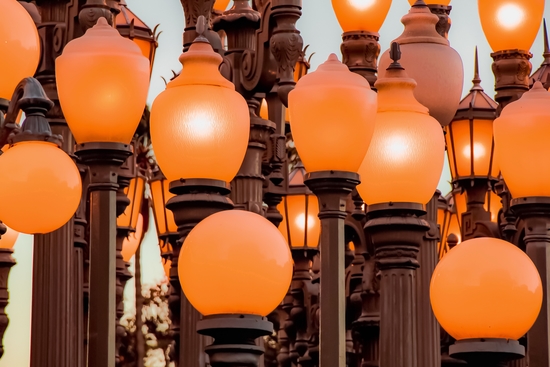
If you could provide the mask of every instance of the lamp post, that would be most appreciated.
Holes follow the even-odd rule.
[[[405,70],[399,63],[400,55],[399,45],[393,42],[390,55],[394,61],[388,68],[384,77],[379,79],[375,85],[378,90],[378,105],[377,122],[372,142],[359,171],[364,180],[358,187],[359,193],[367,205],[368,221],[365,228],[375,247],[377,263],[381,273],[380,296],[380,364],[387,366],[417,366],[417,330],[416,271],[418,267],[417,254],[424,239],[425,233],[431,226],[419,216],[425,214],[424,205],[432,198],[443,166],[444,140],[441,128],[435,119],[429,116],[426,108],[416,101],[413,95],[416,82],[408,77]],[[434,244],[433,257],[436,250]]]
[[[314,72],[303,77],[289,96],[290,122],[297,150],[308,173],[305,177],[305,183],[319,199],[321,226],[320,250],[321,262],[320,307],[323,311],[320,316],[320,364],[324,366],[336,366],[343,367],[345,363],[345,321],[344,274],[345,264],[344,221],[347,216],[346,207],[347,197],[359,182],[359,177],[356,172],[367,149],[374,129],[374,117],[376,105],[376,96],[365,79],[353,73],[332,54],[327,61]],[[336,129],[333,121],[343,121]],[[341,114],[342,110],[349,112],[344,118]]]
[[[526,93],[517,101],[506,106],[494,124],[495,147],[497,152],[497,158],[502,174],[513,198],[511,205],[513,212],[525,222],[525,233],[522,241],[526,244],[526,252],[535,264],[540,274],[544,295],[541,312],[528,336],[528,355],[530,364],[545,366],[550,364],[550,358],[547,353],[548,335],[548,313],[547,252],[550,239],[547,234],[547,225],[549,218],[549,209],[548,198],[550,194],[547,188],[549,176],[544,164],[541,165],[539,155],[544,153],[547,148],[544,144],[546,127],[544,122],[548,115],[543,107],[550,97],[550,93],[545,90],[540,82],[536,82],[532,90]],[[516,147],[522,151],[521,155],[514,154],[510,148],[505,145],[515,141]],[[518,125],[516,120],[520,113],[525,124]],[[525,113],[519,111],[530,111]],[[529,181],[524,179],[530,177]]]
[[[147,93],[147,86],[150,74],[149,62],[134,43],[122,37],[101,18],[95,26],[89,29],[84,36],[69,43],[62,54],[56,61],[57,82],[61,104],[70,128],[79,144],[76,154],[90,170],[90,183],[88,187],[90,198],[90,288],[88,365],[115,366],[115,354],[116,314],[116,199],[118,170],[131,153],[129,143],[140,120]],[[133,90],[133,97],[129,102],[124,97],[124,90]],[[91,107],[101,118],[82,113]],[[124,69],[109,68],[116,63],[125,65]],[[121,109],[122,102],[126,108]]]
[[[513,360],[523,357],[525,349],[517,340],[532,326],[540,310],[543,292],[540,277],[534,265],[527,255],[510,243],[495,238],[479,238],[466,241],[451,251],[437,266],[433,276],[430,288],[430,296],[432,305],[437,318],[445,330],[457,340],[448,350],[452,357],[464,360],[471,366],[502,366]],[[489,255],[492,261],[485,261]]]
[[[175,195],[165,204],[171,210],[182,242],[199,222],[216,212],[233,208],[233,203],[227,196],[230,191],[228,183],[237,173],[245,155],[249,134],[249,113],[245,100],[236,92],[233,84],[222,77],[217,68],[223,59],[212,48],[208,41],[203,35],[206,30],[206,18],[200,17],[197,27],[199,36],[180,59],[184,67],[183,72],[168,85],[166,90],[157,97],[151,110],[151,136],[159,166],[170,182],[170,192]],[[177,327],[173,329],[175,342],[175,359],[179,366],[193,365],[201,360],[201,340],[195,331],[195,325],[200,316],[181,292],[180,299],[171,299],[171,310],[176,319],[179,314],[179,336]],[[173,292],[180,292],[177,280],[180,245],[173,246],[172,267],[170,275]],[[180,165],[181,158],[187,158],[187,165]]]

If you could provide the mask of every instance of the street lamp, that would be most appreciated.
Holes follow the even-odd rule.
[[[68,43],[63,52],[56,60],[56,71],[59,99],[69,126],[78,144],[76,154],[90,170],[90,183],[88,187],[90,198],[90,277],[89,340],[88,362],[90,366],[115,366],[116,288],[116,193],[118,188],[117,175],[120,167],[132,153],[129,144],[140,121],[146,101],[150,71],[149,60],[143,56],[138,46],[133,42],[123,37],[101,17],[95,26],[87,31],[85,35]]]
[[[290,124],[298,153],[308,172],[305,176],[305,183],[319,199],[321,226],[320,249],[322,278],[320,289],[320,306],[323,310],[320,316],[320,363],[325,366],[343,367],[345,363],[345,335],[344,272],[345,264],[344,221],[347,216],[346,207],[346,198],[359,182],[359,175],[356,173],[367,150],[374,130],[374,121],[377,103],[375,94],[366,80],[358,75],[350,72],[348,68],[337,60],[336,55],[331,54],[326,62],[314,72],[303,76],[289,96]]]
[[[213,213],[233,208],[233,203],[227,196],[230,192],[229,182],[234,178],[242,164],[248,146],[250,123],[249,110],[245,99],[235,91],[235,86],[221,75],[218,69],[223,57],[216,53],[203,35],[206,31],[206,19],[202,16],[198,19],[196,29],[199,35],[186,52],[180,57],[183,67],[182,73],[168,84],[166,90],[155,99],[151,112],[151,137],[158,165],[170,183],[169,190],[174,196],[166,203],[166,207],[173,212],[175,222],[178,227],[179,236],[183,241],[194,226]],[[174,296],[170,303],[175,344],[175,358],[182,367],[198,361],[200,351],[194,348],[196,336],[194,325],[199,316],[181,292],[177,277],[178,271],[179,245],[175,242],[172,247],[172,270],[170,279]],[[183,336],[180,342],[180,329]],[[185,316],[180,319],[180,312]]]
[[[378,90],[378,110],[374,135],[370,147],[358,172],[365,180],[356,188],[367,205],[368,221],[365,228],[374,246],[377,263],[381,273],[380,286],[380,365],[391,367],[416,365],[417,344],[416,295],[416,270],[419,266],[417,255],[430,224],[419,216],[426,214],[425,205],[433,198],[443,167],[445,144],[441,126],[415,98],[413,93],[417,84],[406,72],[399,62],[401,54],[399,44],[393,42],[390,55],[394,61],[388,68],[383,78],[379,78],[375,85]],[[436,247],[426,254],[433,258],[430,263],[436,263]],[[406,281],[396,281],[396,279],[409,279]],[[428,268],[427,262],[421,265]]]
[[[199,333],[213,337],[215,342],[204,349],[210,357],[210,363],[213,367],[224,366],[256,366],[264,349],[254,344],[255,338],[272,333],[274,327],[265,317],[277,307],[287,292],[292,276],[292,259],[288,245],[277,228],[262,216],[247,211],[232,210],[216,213],[208,217],[195,226],[184,241],[179,257],[179,278],[183,292],[192,304],[204,317],[196,325]]]
[[[471,365],[497,366],[507,361],[523,357],[526,349],[516,341],[527,332],[536,320],[541,308],[543,289],[540,277],[533,263],[525,253],[512,244],[499,239],[489,238],[479,238],[466,241],[450,251],[435,268],[430,287],[430,298],[434,313],[444,329],[458,341],[449,350],[451,357],[465,360]]]

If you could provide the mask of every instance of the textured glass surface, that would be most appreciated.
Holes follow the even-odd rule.
[[[204,316],[216,314],[249,314],[266,316],[280,304],[287,292],[292,278],[293,263],[289,247],[278,229],[264,217],[247,211],[231,210],[213,214],[201,222],[191,231],[183,244],[178,261],[178,271],[182,290],[193,306]]]

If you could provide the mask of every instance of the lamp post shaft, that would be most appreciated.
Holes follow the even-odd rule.
[[[431,227],[426,233],[420,248],[418,257],[420,265],[417,278],[417,315],[418,325],[417,332],[418,362],[419,366],[428,367],[438,367],[441,365],[440,336],[440,327],[433,313],[430,302],[430,284],[432,275],[438,260],[437,242],[439,238],[439,230],[437,224],[437,210],[440,192],[436,191],[426,208],[427,215],[424,217]]]
[[[90,265],[89,284],[89,339],[87,360],[89,367],[115,367],[116,329],[116,259],[117,252],[116,235],[116,228],[118,177],[119,168],[132,152],[129,146],[121,143],[87,143],[79,145],[76,153],[81,159],[83,163],[89,166],[90,173],[89,196]]]
[[[428,223],[418,216],[426,214],[422,209],[422,205],[410,203],[390,203],[369,206],[369,220],[364,227],[370,235],[376,252],[376,259],[381,273],[380,288],[380,354],[379,365],[386,367],[418,367],[417,328],[417,289],[416,271],[419,266],[417,259],[418,252],[426,232],[430,227]]]
[[[355,173],[335,171],[320,171],[306,174],[305,179],[306,184],[318,198],[320,211],[319,216],[321,223],[320,249],[321,263],[320,302],[321,313],[320,318],[320,355],[319,360],[322,367],[346,367],[345,292],[345,249],[344,236],[345,232],[344,223],[347,216],[346,207],[347,198],[359,182],[359,175]]]
[[[525,222],[525,235],[524,240],[526,247],[526,252],[537,268],[541,277],[543,292],[543,296],[541,310],[534,324],[529,331],[527,335],[528,339],[527,356],[529,365],[539,367],[546,367],[550,366],[550,353],[549,349],[550,341],[550,296],[549,287],[550,241],[550,236],[547,231],[550,225],[550,198],[544,197],[532,197],[530,198],[521,198],[512,200],[512,210]]]
[[[4,353],[3,339],[4,335],[9,323],[8,317],[5,312],[5,309],[8,304],[9,298],[8,283],[9,273],[11,269],[16,263],[12,256],[14,250],[8,249],[0,249],[0,359]]]

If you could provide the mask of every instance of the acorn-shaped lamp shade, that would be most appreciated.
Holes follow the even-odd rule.
[[[36,26],[29,14],[18,1],[12,0],[0,0],[0,46],[0,68],[2,75],[0,85],[0,98],[8,100],[12,97],[14,90],[21,80],[27,77],[33,76],[37,68],[40,58],[40,40]]]
[[[378,90],[378,112],[376,118],[376,127],[369,149],[359,170],[362,182],[357,188],[366,205],[391,202],[411,202],[425,204],[431,199],[437,187],[444,164],[445,142],[441,126],[415,98],[413,94],[416,82],[410,78],[398,62],[394,62],[388,69],[383,77],[378,80],[375,85]],[[398,54],[398,46],[393,50]]]
[[[158,164],[169,182],[182,178],[189,179],[214,179],[228,182],[232,180],[239,170],[245,155],[248,144],[250,124],[250,117],[247,104],[243,97],[235,91],[234,85],[223,77],[218,69],[222,59],[204,39],[193,43],[187,52],[180,57],[183,67],[181,74],[167,85],[167,89],[154,100],[151,113],[151,138]]]
[[[427,6],[411,7],[408,14],[404,16],[401,20],[405,27],[404,33],[395,40],[401,45],[402,57],[400,62],[407,71],[408,75],[418,83],[414,91],[415,98],[423,105],[428,108],[430,115],[437,119],[442,126],[448,125],[454,117],[460,102],[462,95],[464,75],[463,64],[459,54],[450,46],[448,41],[436,32],[436,28],[439,18],[430,12]],[[381,57],[378,70],[385,70],[391,62],[388,49]]]
[[[347,67],[338,60],[335,54],[331,54],[326,62],[318,67],[316,71],[303,76],[289,95],[290,125],[297,150],[307,172],[334,170],[357,172],[370,143],[371,138],[374,131],[377,103],[376,93],[371,90],[368,82],[362,77],[349,71]]]
[[[502,175],[511,193],[514,198],[538,196],[550,196],[550,167],[546,159],[550,153],[550,146],[547,138],[550,134],[550,111],[548,107],[550,103],[550,93],[544,88],[540,82],[536,82],[532,89],[524,94],[520,99],[506,106],[499,117],[494,122],[495,158],[501,170]]]
[[[56,59],[56,73],[59,98],[64,114],[77,143],[106,142],[129,144],[141,119],[146,102],[150,73],[150,63],[135,43],[123,37],[101,17],[95,26],[87,31],[85,35],[68,43],[61,56]]]
[[[14,246],[16,242],[19,235],[19,232],[18,232],[14,230],[9,227],[7,227],[7,231],[1,236],[0,241],[0,248],[5,249],[12,249]]]
[[[182,290],[193,306],[203,315],[226,314],[248,314],[266,316],[277,307],[287,292],[292,278],[293,264],[288,245],[277,228],[264,217],[247,211],[229,210],[211,215],[197,225],[189,234],[182,246],[178,262],[178,271]]]
[[[344,32],[357,31],[364,31],[377,33],[380,29],[385,20],[391,6],[392,0],[332,0],[332,5],[336,16],[341,27]]]
[[[75,213],[80,203],[82,191],[80,173],[72,159],[54,143],[37,141],[23,141],[15,144],[0,156],[0,172],[5,173],[0,181],[0,219],[9,227],[21,233],[34,234],[40,234],[52,232],[67,223]]]
[[[478,0],[478,7],[479,15],[483,31],[490,45],[494,52],[517,49],[527,51],[530,49],[536,37],[541,24],[544,11],[545,0]]]
[[[524,252],[509,242],[493,238],[478,238],[465,241],[451,250],[440,260],[433,273],[430,288],[430,296],[432,308],[437,319],[443,328],[456,340],[497,338],[516,340],[526,334],[535,321],[541,308],[543,291],[540,276],[534,264]]]

